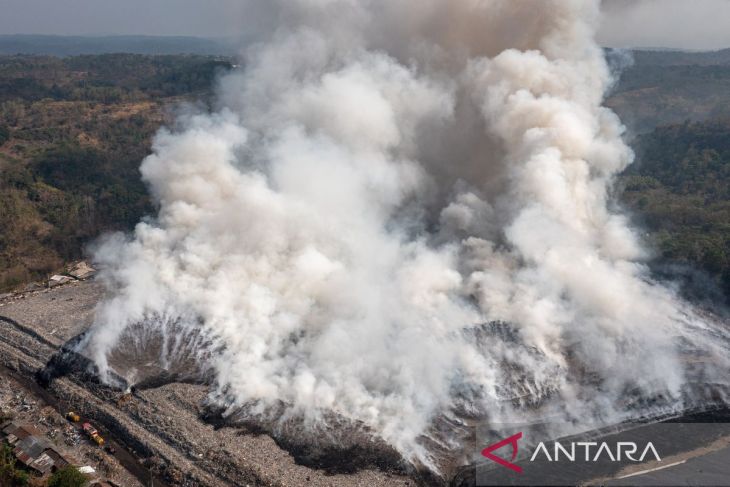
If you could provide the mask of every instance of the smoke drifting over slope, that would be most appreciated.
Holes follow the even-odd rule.
[[[429,464],[431,457],[423,442],[437,418],[470,415],[502,421],[529,414],[519,404],[543,402],[543,413],[570,419],[609,421],[637,413],[639,397],[667,407],[682,407],[688,375],[678,348],[702,350],[721,371],[727,366],[720,331],[697,317],[667,289],[648,279],[640,244],[624,217],[608,210],[611,179],[631,162],[632,154],[621,140],[622,124],[600,101],[611,79],[601,50],[593,41],[600,1],[434,0],[299,0],[268,2],[277,26],[246,53],[247,68],[221,79],[217,112],[182,115],[176,127],[161,131],[141,170],[161,208],[156,220],[139,224],[132,239],[110,238],[96,252],[115,294],[99,308],[97,321],[84,346],[104,371],[120,340],[141,328],[195,335],[199,360],[216,379],[212,396],[232,409],[245,405],[252,416],[285,404],[285,413],[316,422],[330,411],[368,426],[413,461]],[[179,337],[162,348],[165,361],[187,342]],[[709,367],[702,372],[708,382],[723,380]],[[505,339],[503,322],[513,327]]]

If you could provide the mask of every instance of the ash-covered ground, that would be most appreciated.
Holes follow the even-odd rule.
[[[103,297],[103,287],[95,281],[74,281],[66,285],[0,299],[0,409],[22,421],[36,425],[52,440],[58,441],[68,454],[91,466],[118,485],[135,486],[154,478],[158,486],[338,486],[474,485],[474,468],[457,462],[443,465],[444,478],[417,472],[406,464],[391,447],[351,424],[326,431],[306,429],[294,417],[290,421],[253,424],[240,419],[236,414],[224,417],[208,400],[209,384],[195,369],[185,373],[184,366],[191,363],[186,357],[174,364],[175,374],[154,374],[160,368],[151,355],[147,364],[144,355],[135,355],[139,344],[130,344],[127,353],[137,361],[127,364],[128,369],[142,368],[149,378],[128,390],[103,385],[94,374],[89,361],[66,351],[92,323],[95,306]],[[62,416],[68,410],[75,410],[93,422],[119,450],[113,455],[76,436]],[[729,448],[704,448],[699,437],[698,443],[708,460],[697,460],[698,465],[717,465],[713,455],[728,455]],[[123,360],[126,354],[122,350],[115,360]],[[465,438],[465,444],[473,444],[473,438]]]
[[[93,375],[80,370],[67,370],[48,385],[46,390],[53,398],[57,410],[54,417],[67,408],[78,412],[96,423],[104,434],[126,451],[132,453],[138,464],[127,465],[138,476],[153,475],[161,484],[193,486],[256,485],[277,486],[403,486],[436,481],[409,476],[395,453],[385,445],[371,444],[365,437],[351,439],[351,446],[338,450],[317,450],[318,440],[303,430],[289,435],[287,443],[279,443],[259,428],[223,421],[206,404],[208,389],[204,384],[159,381],[129,393],[102,385]],[[104,296],[102,287],[93,281],[72,283],[52,289],[4,298],[0,303],[0,364],[8,369],[0,375],[14,374],[17,379],[4,378],[18,384],[19,393],[36,404],[43,401],[34,390],[38,374],[66,342],[83,333],[92,322],[95,305]],[[102,457],[98,462],[107,462],[119,469],[113,458],[95,449]],[[121,480],[121,485],[135,485],[132,481]],[[123,478],[132,478],[130,471],[125,473]],[[21,383],[31,386],[20,391]]]

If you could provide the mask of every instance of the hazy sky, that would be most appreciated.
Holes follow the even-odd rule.
[[[730,0],[604,0],[604,9],[606,13],[600,38],[604,44],[616,47],[674,47],[690,49],[713,49],[730,47]]]
[[[128,34],[226,36],[241,35],[247,22],[256,16],[247,8],[247,0],[0,0],[0,34],[25,33],[93,35],[98,34]],[[612,46],[675,47],[694,49],[730,47],[730,0],[604,0],[607,15],[600,36],[601,43]]]
[[[22,33],[71,35],[124,34],[216,36],[238,35],[243,20],[246,0],[0,0],[0,34],[13,34]]]

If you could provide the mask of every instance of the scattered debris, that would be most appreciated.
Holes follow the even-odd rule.
[[[80,460],[76,465],[91,465],[98,474],[112,480],[97,484],[121,487],[141,487],[138,474],[142,471],[147,479],[150,475],[143,465],[151,467],[156,480],[177,487],[232,485],[332,486],[345,487],[402,485],[403,474],[390,477],[373,468],[353,474],[331,474],[296,463],[291,454],[280,448],[268,435],[246,432],[237,427],[217,427],[201,420],[206,411],[203,406],[209,392],[207,386],[200,384],[176,383],[137,391],[127,396],[96,384],[79,375],[55,383],[51,390],[64,408],[60,414],[54,407],[55,427],[58,431],[57,444]],[[81,334],[93,320],[94,306],[104,296],[104,289],[98,281],[91,279],[83,282],[77,281],[50,290],[45,289],[22,298],[18,295],[7,302],[1,314],[17,321],[38,335],[22,334],[19,330],[0,321],[0,363],[12,369],[38,367],[37,362],[50,362],[52,349],[39,340],[39,335],[59,344]],[[0,370],[0,408],[14,415],[16,421],[38,424],[45,402]],[[90,417],[110,428],[121,445],[145,446],[134,452],[119,449],[115,456],[88,439],[80,427],[86,417]],[[21,336],[26,347],[38,349],[39,360],[33,361],[25,353],[14,348],[11,333]],[[10,403],[23,404],[23,397],[39,401],[33,412],[22,412]],[[130,452],[134,459],[154,457],[156,461],[126,466]],[[80,423],[68,422],[64,417],[69,410],[81,415]],[[304,476],[310,476],[310,482],[304,482]],[[75,387],[74,382],[86,387]],[[57,330],[53,337],[48,333]]]
[[[77,446],[79,443],[81,438],[77,430],[70,425],[68,425],[64,428],[63,433],[64,439],[64,443],[69,446]]]
[[[39,473],[50,464],[61,466],[65,461],[74,466],[88,465],[95,469],[95,475],[87,475],[88,481],[87,486],[116,487],[143,487],[134,474],[122,466],[119,459],[104,449],[100,448],[93,442],[82,441],[84,435],[79,424],[69,423],[65,418],[66,410],[60,413],[55,407],[29,389],[24,387],[22,382],[12,376],[11,368],[6,373],[0,366],[0,446],[9,441],[3,441],[6,435],[2,430],[13,424],[26,427],[33,432],[37,440],[27,442],[32,454],[36,454],[33,445],[41,445],[50,447],[33,460],[36,465],[26,467]],[[0,364],[8,366],[6,349],[2,347],[5,329],[0,329]],[[52,293],[64,293],[64,287],[60,287]],[[11,445],[11,452],[17,447],[18,438],[15,445]],[[41,485],[44,479],[39,479],[36,485]],[[46,292],[41,291],[40,295],[47,296]],[[51,467],[49,474],[57,467]],[[0,479],[0,486],[4,484]],[[18,464],[23,463],[18,459]]]
[[[126,392],[119,397],[116,402],[117,406],[120,407],[129,402],[133,399],[133,397],[132,393],[130,393]]]
[[[36,401],[27,398],[20,393],[15,393],[14,400],[11,404],[15,407],[15,409],[21,412],[31,412],[35,411],[36,407]]]
[[[45,287],[40,284],[35,282],[29,284],[23,288],[22,293],[26,293],[38,291],[45,289],[43,288]]]
[[[73,265],[70,269],[68,273],[71,276],[79,280],[85,280],[90,278],[94,276],[97,271],[92,267],[88,265],[84,260]]]
[[[74,281],[71,277],[59,275],[54,275],[49,279],[48,284],[49,287],[52,288],[68,283]]]

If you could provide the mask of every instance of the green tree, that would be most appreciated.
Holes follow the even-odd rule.
[[[24,487],[28,485],[30,481],[30,476],[28,472],[21,470],[16,470],[14,478],[14,486],[19,487]]]
[[[10,131],[7,126],[0,124],[0,146],[2,145],[10,139]]]
[[[0,485],[13,485],[13,483],[15,472],[15,460],[9,448],[5,444],[0,452]]]
[[[27,485],[29,481],[29,477],[26,471],[16,469],[16,461],[11,449],[11,448],[4,444],[0,450],[0,486],[17,487],[23,487]]]
[[[48,487],[82,487],[87,481],[86,477],[73,466],[68,466],[59,470],[51,476],[48,482]]]

